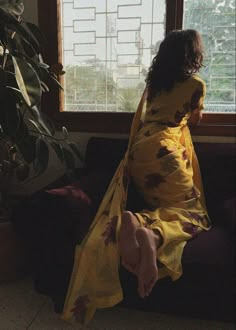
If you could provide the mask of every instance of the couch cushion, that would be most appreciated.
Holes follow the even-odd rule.
[[[195,148],[199,161],[201,170],[207,205],[212,222],[224,225],[232,226],[231,222],[225,209],[225,201],[230,199],[235,198],[236,165],[236,145],[228,143],[217,144],[211,143],[195,143]]]
[[[225,271],[227,271],[228,267],[233,265],[233,238],[230,232],[221,227],[217,226],[213,226],[209,231],[202,232],[202,233],[193,239],[188,242],[184,250],[183,257],[183,263],[188,264],[197,264],[203,267],[206,265],[217,265],[221,267],[225,267]]]
[[[120,161],[123,157],[125,153],[127,148],[128,140],[124,139],[104,138],[93,137],[89,139],[86,151],[85,161],[85,165],[90,171],[93,170],[103,169],[104,170],[111,170],[115,171],[118,166]]]

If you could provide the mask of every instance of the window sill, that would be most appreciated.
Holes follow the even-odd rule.
[[[235,137],[236,133],[236,127],[235,125],[213,124],[199,124],[194,128],[190,129],[192,135],[197,136],[208,136]]]
[[[93,112],[80,113],[72,112],[60,112],[62,113],[55,114],[52,119],[57,129],[61,129],[62,126],[66,126],[67,129],[72,132],[86,132],[109,133],[119,133],[124,134],[129,133],[134,113],[109,113],[101,112],[97,113]]]
[[[91,112],[82,113],[74,112],[62,112],[58,113],[54,113],[52,119],[55,124],[56,128],[60,130],[62,126],[66,126],[70,132],[84,132],[111,133],[128,134],[133,120],[134,113],[109,113],[101,112],[97,113]],[[236,129],[235,121],[235,114],[208,114],[210,113],[204,115],[202,122],[194,128],[191,128],[191,134],[197,136],[222,136],[235,137]]]
[[[195,127],[191,129],[191,134],[195,136],[218,136],[235,137],[236,129],[236,114],[230,114],[218,113],[220,114],[212,113],[204,113],[203,116],[201,123]]]

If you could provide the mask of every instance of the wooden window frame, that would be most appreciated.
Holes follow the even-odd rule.
[[[64,125],[71,131],[88,132],[128,134],[134,114],[122,112],[118,113],[106,112],[91,112],[87,113],[83,112],[68,112],[62,111],[63,93],[52,87],[51,91],[43,96],[42,105],[42,109],[53,121],[58,130]],[[62,57],[61,50],[60,5],[60,0],[50,0],[48,1],[38,0],[38,12],[39,26],[48,41],[43,54],[46,62],[50,65],[61,61]],[[193,129],[192,134],[202,136],[228,136],[235,137],[235,124],[236,114],[217,114],[205,113],[201,122],[197,127]],[[174,29],[182,29],[183,7],[183,0],[167,0],[166,29],[166,33]]]

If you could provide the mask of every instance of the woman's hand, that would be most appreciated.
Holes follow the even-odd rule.
[[[200,122],[202,118],[202,111],[198,109],[194,109],[196,110],[193,110],[188,121],[189,126],[192,127],[196,126],[199,122],[200,124]]]

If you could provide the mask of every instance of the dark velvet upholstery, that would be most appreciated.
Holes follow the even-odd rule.
[[[214,144],[200,143],[195,145],[202,173],[208,209],[213,225],[211,230],[203,233],[187,243],[184,252],[182,261],[184,274],[178,281],[172,282],[168,279],[160,280],[155,287],[151,295],[143,300],[138,297],[136,278],[121,267],[120,275],[125,297],[121,305],[126,307],[175,313],[181,315],[201,317],[229,321],[234,319],[235,280],[234,263],[235,205],[235,144]],[[115,170],[124,154],[127,146],[127,139],[91,138],[88,144],[84,169],[78,171],[78,181],[64,185],[57,184],[54,188],[39,193],[17,207],[13,215],[13,221],[20,234],[24,237],[30,252],[32,271],[36,289],[40,292],[49,295],[53,299],[56,311],[61,312],[73,264],[73,253],[75,245],[81,241],[90,224]],[[127,208],[133,211],[138,211],[144,206],[144,202],[131,183],[129,190],[129,195]]]

